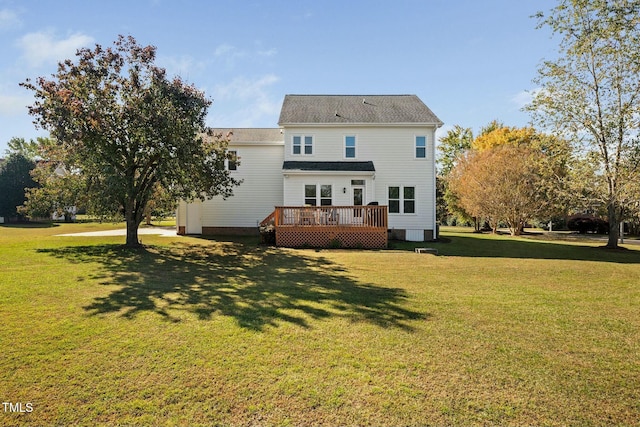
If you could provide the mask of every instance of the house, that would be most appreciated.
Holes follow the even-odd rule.
[[[277,226],[298,226],[289,233],[319,233],[332,227],[331,236],[344,238],[345,234],[336,234],[338,230],[354,232],[384,228],[385,244],[387,235],[397,239],[415,241],[428,241],[437,238],[435,206],[435,131],[443,124],[416,95],[286,95],[283,103],[277,129],[216,129],[217,132],[232,132],[228,148],[240,158],[240,165],[230,164],[231,173],[243,181],[230,199],[215,198],[202,202],[180,203],[177,213],[178,232],[182,234],[219,234],[257,232],[258,226],[266,218]],[[366,241],[356,239],[348,245],[367,246]],[[304,239],[297,239],[297,244],[302,246]]]

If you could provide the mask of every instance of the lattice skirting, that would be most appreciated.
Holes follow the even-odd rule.
[[[323,227],[304,227],[290,229],[284,227],[276,229],[276,245],[278,246],[298,248],[303,247],[342,248],[385,248],[387,245],[387,230],[349,229],[346,230],[337,228],[327,229]]]

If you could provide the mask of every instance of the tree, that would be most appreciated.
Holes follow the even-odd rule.
[[[454,217],[458,221],[470,222],[473,221],[477,229],[479,229],[479,223],[461,207],[455,194],[450,191],[447,178],[451,171],[455,166],[459,158],[470,149],[473,139],[473,133],[471,128],[464,128],[459,125],[455,125],[454,128],[449,130],[445,136],[439,138],[438,150],[440,154],[438,158],[439,170],[437,181],[437,199],[438,217],[442,219],[449,215]]]
[[[460,125],[456,125],[451,129],[449,130],[445,136],[439,138],[438,142],[438,150],[440,154],[438,158],[439,168],[440,175],[446,177],[453,168],[454,167],[459,156],[471,148],[472,143],[474,139],[472,129],[470,128],[464,128]]]
[[[544,203],[538,213],[547,219],[557,216],[565,216],[567,210],[575,206],[574,193],[568,191],[571,187],[569,182],[570,176],[570,168],[573,163],[571,146],[567,140],[538,132],[532,127],[517,128],[501,125],[493,126],[473,141],[472,148],[478,151],[483,151],[505,146],[527,148],[532,155],[526,158],[538,175],[536,193]],[[518,150],[514,150],[514,155],[519,155]]]
[[[465,211],[476,217],[487,217],[494,231],[499,221],[506,221],[512,234],[520,234],[526,222],[534,219],[549,218],[564,213],[569,200],[567,188],[570,159],[570,148],[567,142],[561,139],[536,132],[533,128],[512,128],[498,125],[494,121],[495,126],[491,126],[472,142],[472,148],[463,156],[459,158],[455,167],[450,174],[449,181],[450,191],[456,203]]]
[[[540,177],[537,163],[532,159],[539,154],[530,147],[503,145],[482,151],[472,150],[461,158],[449,177],[449,184],[452,192],[458,197],[460,205],[473,216],[487,218],[494,232],[495,232],[500,221],[506,221],[512,235],[520,234],[526,222],[543,212],[546,202],[538,191]]]
[[[152,216],[161,217],[166,217],[168,213],[175,211],[176,205],[176,201],[171,196],[160,184],[156,184],[148,203],[144,214],[147,225],[151,225]]]
[[[505,145],[518,146],[525,146],[530,145],[537,135],[534,129],[530,127],[520,128],[521,129],[503,126],[499,126],[483,133],[474,140],[473,139],[472,148],[476,150],[481,151],[493,148],[497,146]]]
[[[51,218],[54,214],[57,218],[64,216],[65,221],[70,221],[77,207],[86,205],[86,191],[85,182],[81,174],[68,171],[64,165],[49,161],[40,161],[31,173],[32,177],[39,186],[27,189],[24,205],[18,208],[19,212],[32,217],[42,217]]]
[[[211,101],[198,89],[183,82],[179,77],[169,80],[164,69],[154,66],[156,48],[152,46],[140,47],[133,37],[119,36],[112,47],[104,48],[97,44],[94,49],[78,49],[76,62],[66,60],[59,64],[57,72],[50,81],[42,76],[34,82],[28,80],[22,85],[34,92],[36,101],[29,109],[37,125],[49,130],[56,143],[53,160],[61,162],[69,170],[77,171],[85,182],[88,203],[95,213],[102,215],[124,214],[127,225],[126,246],[138,246],[138,227],[154,189],[159,184],[174,197],[188,200],[219,195],[228,197],[239,182],[231,177],[223,164],[229,156],[226,139],[210,133],[210,138],[204,138],[206,113]]]
[[[607,211],[610,232],[607,247],[617,248],[619,223],[624,218],[630,204],[638,198],[633,189],[639,177],[638,173],[640,142],[638,138],[640,107],[640,49],[640,2],[633,0],[560,0],[558,5],[546,17],[542,12],[538,13],[539,27],[547,27],[561,37],[558,60],[544,62],[535,81],[541,86],[528,109],[539,123],[563,136],[570,137],[596,162],[595,169],[599,170],[606,186],[600,198]]]
[[[17,209],[18,206],[22,205],[25,200],[25,189],[36,186],[29,172],[35,168],[35,163],[20,153],[11,153],[5,161],[0,167],[0,216],[9,218],[14,217],[21,216]]]
[[[37,157],[38,151],[38,142],[33,140],[27,142],[24,138],[14,137],[9,140],[7,144],[9,148],[8,147],[7,153],[17,153],[21,154],[28,159],[33,160]]]

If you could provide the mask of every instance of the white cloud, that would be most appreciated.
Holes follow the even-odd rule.
[[[8,9],[2,9],[0,12],[0,30],[5,30],[10,29],[17,28],[21,27],[22,23],[18,16],[15,12]]]
[[[263,95],[266,87],[267,87],[279,81],[278,77],[272,74],[268,74],[257,79],[253,80],[243,77],[237,77],[229,83],[225,85],[218,85],[213,89],[216,96],[222,99],[246,99],[255,98]]]
[[[72,34],[64,39],[57,39],[54,33],[50,31],[41,31],[27,34],[18,40],[18,46],[23,49],[23,57],[31,67],[37,67],[49,63],[56,63],[74,57],[78,48],[85,47],[90,47],[94,40],[92,37],[79,33]]]
[[[234,46],[228,44],[224,44],[217,46],[214,52],[215,57],[216,56],[220,56],[231,55],[237,54],[238,50]]]
[[[168,76],[179,76],[188,81],[191,75],[200,73],[206,69],[206,62],[198,61],[191,56],[187,55],[184,55],[179,57],[167,56],[158,56],[157,64],[166,69]]]
[[[281,100],[278,94],[277,98],[270,93],[269,88],[280,80],[276,75],[269,74],[253,79],[242,77],[237,77],[227,84],[215,86],[212,91],[214,102],[211,121],[214,127],[219,126],[247,127],[266,126],[272,127],[276,125],[277,117],[279,113]]]
[[[512,102],[517,105],[520,109],[525,107],[531,103],[536,95],[541,89],[540,88],[536,88],[531,90],[524,90],[514,95],[511,99]]]
[[[272,49],[257,51],[258,55],[262,56],[267,57],[275,56],[278,52],[277,49],[273,48],[270,48]]]
[[[26,114],[27,110],[27,106],[33,103],[33,98],[25,95],[21,96],[16,95],[4,94],[0,93],[0,116],[11,116],[22,115]]]
[[[246,49],[240,48],[230,44],[222,44],[217,46],[214,50],[213,55],[216,61],[219,61],[229,68],[234,68],[240,61],[249,60],[253,62],[258,58],[270,58],[275,56],[279,51],[275,48],[263,48],[259,42],[252,48]]]

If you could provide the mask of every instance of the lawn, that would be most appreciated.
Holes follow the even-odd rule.
[[[0,406],[0,425],[530,425],[640,425],[640,250],[607,251],[587,242],[477,235],[460,230],[444,230],[447,242],[428,244],[439,249],[440,256],[413,253],[413,244],[396,243],[393,250],[371,251],[277,249],[258,245],[256,239],[242,239],[142,236],[146,249],[133,252],[121,249],[124,237],[60,237],[56,234],[105,229],[114,225],[85,223],[44,227],[0,227],[0,400],[29,406],[31,412],[13,413]]]

